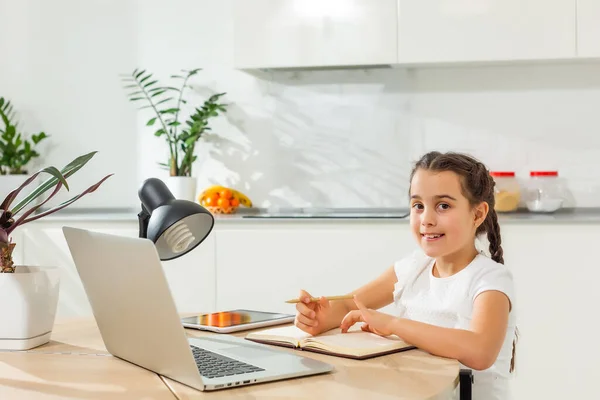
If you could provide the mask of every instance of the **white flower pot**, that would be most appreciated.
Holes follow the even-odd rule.
[[[172,193],[176,199],[180,199],[184,200],[195,201],[196,199],[196,193],[197,181],[195,177],[190,177],[170,176],[165,180],[165,184]]]
[[[0,349],[7,350],[27,350],[47,343],[50,339],[55,319],[59,294],[60,277],[58,268],[48,267],[39,267],[17,266],[14,273],[0,273]]]

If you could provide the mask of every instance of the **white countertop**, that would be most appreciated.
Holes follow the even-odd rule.
[[[281,208],[277,210],[272,210],[254,208],[248,209],[241,207],[235,214],[225,215],[215,215],[215,219],[219,222],[235,221],[239,222],[292,221],[318,220],[323,221],[361,220],[404,221],[408,222],[408,210],[404,208],[305,208]],[[500,223],[520,223],[524,222],[539,223],[600,223],[600,208],[574,208],[560,210],[556,212],[547,214],[522,211],[499,214]],[[37,221],[128,221],[137,222],[137,215],[140,210],[126,209],[86,209],[72,208],[63,210],[44,217]]]

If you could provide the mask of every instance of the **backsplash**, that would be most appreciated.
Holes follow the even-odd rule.
[[[16,68],[1,67],[0,92],[12,97],[32,118],[26,126],[48,130],[62,144],[54,146],[47,160],[61,166],[69,157],[89,150],[87,146],[102,150],[94,164],[98,171],[117,172],[114,180],[101,191],[78,202],[77,207],[137,206],[137,185],[148,176],[165,176],[155,163],[164,161],[165,145],[144,125],[149,114],[138,113],[126,99],[117,74],[130,72],[137,67],[149,69],[162,79],[185,68],[203,67],[194,84],[200,95],[199,101],[214,92],[228,92],[225,101],[231,103],[227,117],[214,122],[212,130],[221,136],[200,144],[195,171],[200,189],[216,182],[241,189],[260,206],[406,207],[411,163],[428,150],[453,150],[471,152],[494,170],[514,170],[520,178],[527,178],[530,169],[557,169],[572,194],[566,206],[600,207],[600,134],[600,65],[589,63],[417,68],[302,71],[238,71],[233,64],[232,0],[174,0],[168,4],[158,1],[88,0],[84,8],[75,0],[62,0],[50,6],[35,0],[11,7],[12,25],[26,27],[18,46],[0,43],[0,49],[15,57],[29,75],[13,79]],[[102,26],[110,26],[115,35],[105,35]],[[9,7],[8,0],[0,0],[0,6]],[[44,63],[34,62],[42,56]]]
[[[538,65],[404,70],[398,69],[292,72],[273,72],[254,75],[257,100],[250,102],[236,101],[236,111],[231,113],[233,119],[239,118],[231,130],[247,141],[244,148],[213,156],[212,161],[219,163],[201,173],[209,177],[217,170],[233,184],[240,184],[254,197],[276,205],[359,206],[401,206],[407,204],[408,177],[412,163],[428,150],[451,150],[468,152],[478,157],[494,170],[513,170],[522,181],[527,181],[530,170],[556,169],[571,193],[565,206],[600,206],[600,175],[596,166],[600,156],[600,65]],[[259,117],[245,112],[245,108],[262,110]]]

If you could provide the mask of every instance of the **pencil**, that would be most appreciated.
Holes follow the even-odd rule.
[[[338,300],[353,299],[355,295],[341,295],[339,296],[325,296],[325,299],[330,300]],[[291,299],[286,301],[286,303],[299,303],[301,299],[295,298],[297,299]],[[317,302],[321,299],[318,297],[311,297],[310,300],[312,302]]]

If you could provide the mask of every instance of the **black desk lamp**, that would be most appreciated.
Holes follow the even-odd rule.
[[[202,242],[212,230],[214,223],[214,219],[211,213],[199,204],[191,201],[176,199],[163,182],[156,178],[149,178],[143,182],[138,192],[142,210],[138,215],[139,223],[139,237],[151,240],[156,246],[160,259],[164,261],[177,258],[192,250]]]

